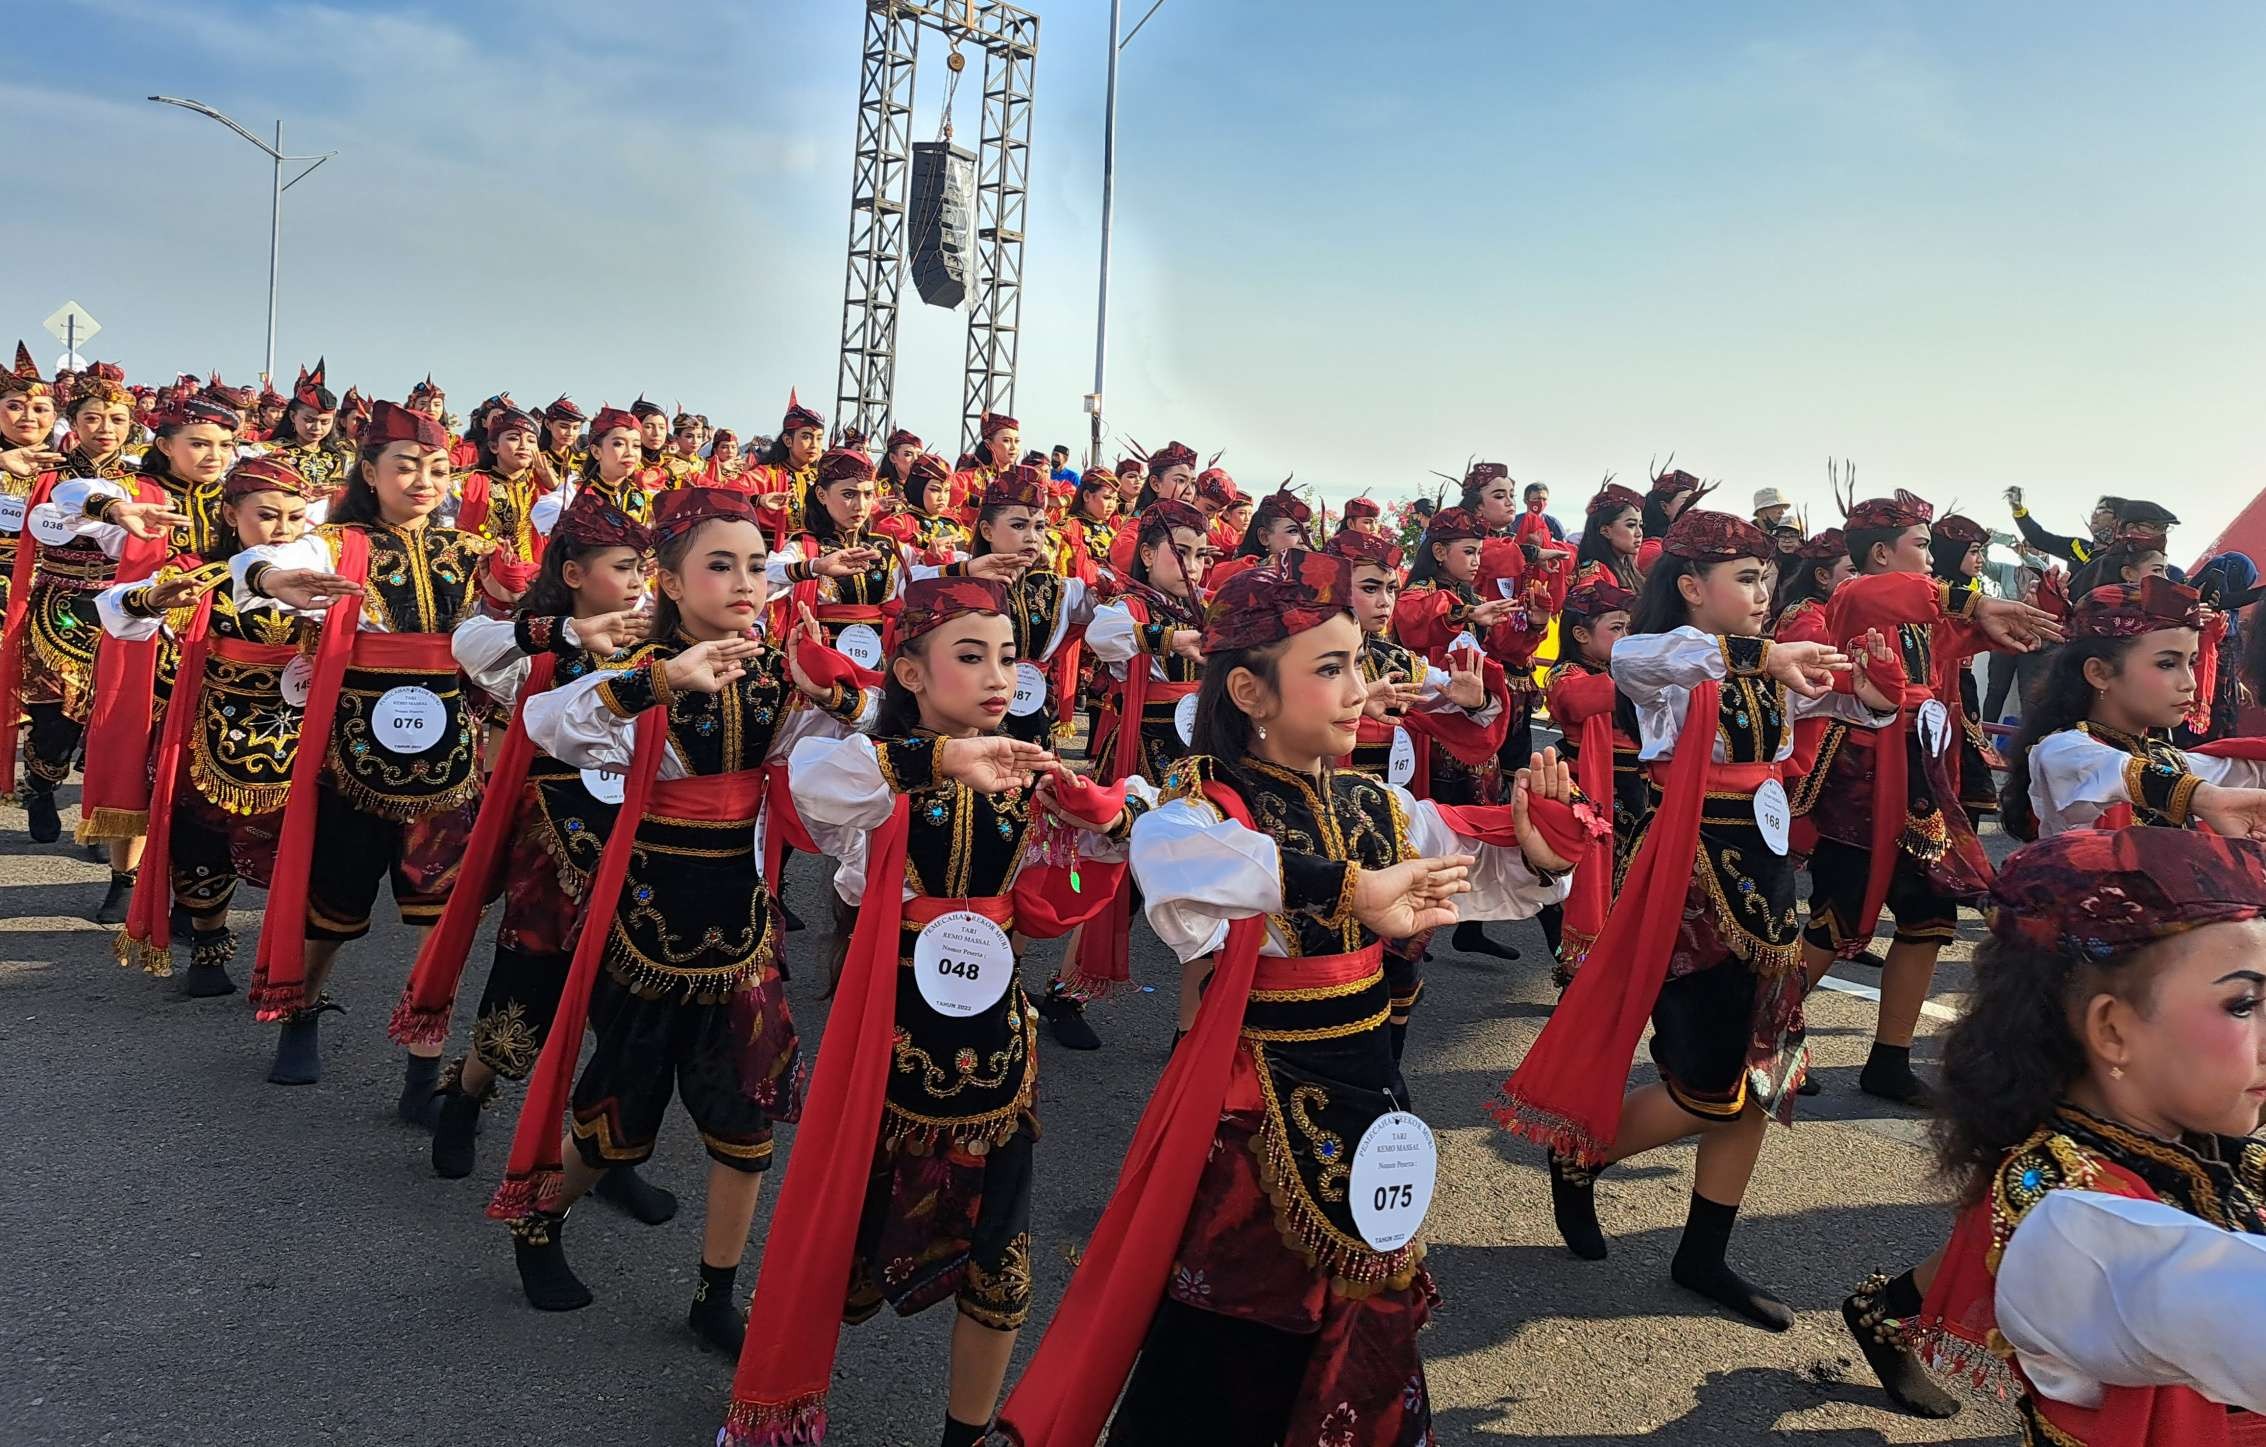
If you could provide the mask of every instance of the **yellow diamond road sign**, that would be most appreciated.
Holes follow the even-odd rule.
[[[87,341],[101,329],[100,324],[75,301],[68,301],[44,322],[45,329],[57,340],[74,346]]]

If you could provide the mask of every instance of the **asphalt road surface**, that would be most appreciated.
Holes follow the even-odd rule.
[[[402,1058],[383,1030],[411,960],[410,933],[391,923],[348,951],[332,984],[349,1013],[326,1019],[324,1081],[290,1090],[263,1082],[274,1036],[235,998],[199,1002],[113,962],[107,930],[88,922],[107,876],[78,849],[28,844],[17,809],[0,809],[0,1090],[11,1151],[0,1185],[0,1444],[551,1444],[555,1447],[705,1447],[728,1401],[731,1364],[698,1349],[683,1323],[697,1267],[703,1155],[685,1117],[673,1113],[648,1174],[687,1202],[674,1223],[648,1229],[595,1200],[577,1208],[567,1242],[597,1304],[574,1315],[539,1315],[521,1302],[506,1231],[481,1213],[507,1153],[511,1110],[491,1112],[475,1176],[447,1183],[430,1174],[426,1140],[392,1115]],[[1895,1415],[1844,1335],[1837,1304],[1876,1265],[1900,1269],[1936,1246],[1949,1222],[1915,1115],[1856,1093],[1874,1008],[1861,994],[1820,992],[1809,1032],[1824,1090],[1792,1131],[1772,1131],[1733,1246],[1734,1261],[1796,1306],[1796,1328],[1776,1336],[1744,1326],[1666,1281],[1691,1179],[1688,1147],[1607,1174],[1598,1194],[1614,1252],[1607,1263],[1578,1262],[1555,1239],[1539,1153],[1492,1126],[1482,1105],[1543,1022],[1552,993],[1538,929],[1499,925],[1526,954],[1512,965],[1437,952],[1409,1051],[1410,1088],[1443,1145],[1442,1186],[1425,1230],[1444,1302],[1424,1340],[1441,1442],[1566,1447],[1784,1442],[1814,1447],[2013,1440],[2008,1417],[1978,1404],[1943,1424]],[[1169,958],[1137,924],[1134,975],[1160,987],[1093,1010],[1107,1048],[1087,1055],[1042,1047],[1044,1136],[1034,1206],[1039,1307],[1018,1370],[1099,1211],[1172,1034]],[[907,1322],[886,1316],[844,1333],[832,1403],[834,1441],[929,1447],[940,1430],[949,1305]],[[820,921],[825,861],[800,858],[790,870],[789,901]],[[792,991],[806,1046],[814,1048],[826,1014],[807,970]],[[1968,918],[1936,998],[1955,1008],[1978,925]],[[459,1050],[489,946],[482,934],[453,1048]],[[257,913],[239,911],[239,982],[247,976]],[[1025,978],[1043,982],[1055,951],[1042,947]],[[738,1289],[752,1290],[764,1219]]]

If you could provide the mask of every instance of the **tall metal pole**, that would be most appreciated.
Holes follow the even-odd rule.
[[[271,203],[271,239],[266,357],[262,383],[272,386],[275,370],[276,331],[280,232],[280,198],[282,193],[283,123],[278,119],[275,125],[275,133]]]
[[[1097,305],[1096,347],[1091,424],[1089,467],[1102,467],[1103,418],[1102,414],[1106,368],[1106,328],[1111,251],[1114,183],[1114,162],[1122,0],[1111,0],[1104,145],[1100,256]]]

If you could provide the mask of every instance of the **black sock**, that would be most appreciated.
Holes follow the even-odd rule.
[[[1867,1093],[1917,1107],[1927,1107],[1933,1094],[1913,1071],[1910,1062],[1911,1047],[1891,1045],[1875,1040],[1867,1062],[1860,1075],[1860,1089]]]
[[[1569,1250],[1580,1259],[1605,1260],[1609,1252],[1596,1213],[1594,1189],[1597,1172],[1565,1160],[1553,1151],[1548,1158],[1554,1221]]]
[[[699,1284],[698,1291],[702,1294],[719,1294],[729,1301],[735,1283],[738,1266],[717,1267],[702,1261],[699,1266]]]
[[[642,1178],[635,1165],[619,1165],[608,1170],[599,1179],[593,1194],[623,1210],[644,1225],[660,1225],[672,1220],[678,1209],[678,1202],[673,1193]]]
[[[966,1424],[952,1417],[948,1412],[939,1447],[980,1447],[988,1431],[988,1424]]]
[[[1908,1322],[1921,1311],[1923,1298],[1911,1271],[1889,1281],[1873,1278],[1843,1302],[1845,1324],[1874,1373],[1895,1404],[1910,1416],[1933,1419],[1945,1419],[1959,1412],[1962,1404],[1934,1380],[1909,1343]]]
[[[1725,1253],[1739,1207],[1711,1201],[1694,1192],[1691,1198],[1687,1224],[1672,1264],[1672,1278],[1676,1283],[1713,1300],[1766,1330],[1785,1331],[1793,1325],[1793,1314],[1783,1301],[1738,1275],[1725,1261]]]
[[[405,1095],[413,1091],[425,1094],[432,1094],[438,1087],[440,1060],[436,1057],[409,1055],[406,1059],[403,1091]]]
[[[745,1322],[734,1301],[732,1290],[738,1265],[717,1268],[702,1260],[699,1269],[700,1277],[688,1315],[688,1324],[707,1346],[736,1359],[744,1340]]]

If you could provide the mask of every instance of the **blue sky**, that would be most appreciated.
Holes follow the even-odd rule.
[[[2007,483],[2071,518],[2099,490],[2158,496],[2182,514],[2197,545],[2261,486],[2266,119],[2254,101],[2266,8],[2236,4],[1615,4],[1170,0],[1123,58],[1110,398],[1112,425],[1151,444],[1179,435],[1253,485],[1282,478],[1403,495],[1478,453],[1553,484],[1567,513],[1606,471],[1634,479],[1655,455],[1727,481],[1726,496],[1776,484],[1825,509],[1824,459],[1851,456],[1868,485],[1903,485],[2001,522]],[[355,5],[269,0],[65,0],[12,17],[20,64],[0,86],[0,121],[51,163],[16,176],[0,329],[28,335],[67,296],[106,323],[92,350],[140,374],[257,369],[264,333],[265,161],[209,122],[141,100],[152,91],[199,97],[259,129],[284,115],[289,147],[342,153],[286,198],[280,367],[328,353],[333,379],[396,396],[431,368],[460,404],[492,391],[624,402],[642,390],[757,431],[774,421],[788,387],[833,396],[861,8],[851,0]],[[1034,0],[1042,19],[1019,413],[1034,441],[1080,441],[1090,375],[1106,3]],[[901,332],[900,415],[932,440],[949,436],[958,409],[961,317],[914,307]],[[934,133],[945,71],[926,46],[915,133]],[[972,82],[961,97],[962,139],[977,129]]]

